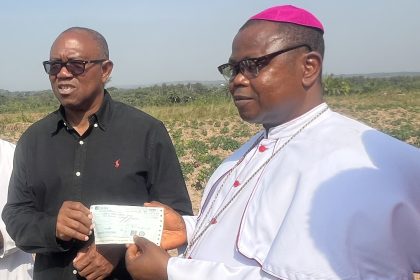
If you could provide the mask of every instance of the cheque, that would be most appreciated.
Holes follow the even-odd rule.
[[[157,207],[127,206],[115,205],[93,205],[89,208],[93,216],[95,243],[98,244],[128,244],[133,243],[133,236],[136,235],[146,238],[155,244],[160,245],[163,227],[163,208]]]

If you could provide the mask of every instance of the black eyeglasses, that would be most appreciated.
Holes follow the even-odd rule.
[[[298,48],[305,47],[310,51],[312,51],[312,49],[309,45],[305,44],[301,44],[299,45],[280,50],[260,57],[244,59],[234,64],[229,63],[223,64],[218,67],[218,71],[222,74],[227,81],[232,81],[239,72],[249,78],[253,78],[257,77],[261,69],[270,63],[273,58],[279,55],[290,51]]]
[[[56,75],[61,71],[62,67],[66,67],[67,71],[68,71],[73,75],[80,75],[85,72],[85,70],[86,64],[91,63],[101,63],[107,60],[108,59],[100,59],[96,60],[87,60],[89,61],[81,60],[69,60],[66,62],[58,61],[60,60],[54,61],[44,61],[43,64],[46,73],[50,75]]]

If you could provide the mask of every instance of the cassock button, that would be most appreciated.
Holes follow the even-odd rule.
[[[259,147],[259,152],[263,152],[267,150],[269,148],[265,147],[267,146],[261,145]]]
[[[212,218],[210,222],[212,224],[216,224],[217,222],[216,218]]]
[[[235,188],[239,186],[240,184],[241,183],[237,180],[236,179],[234,183],[233,184],[233,185]]]

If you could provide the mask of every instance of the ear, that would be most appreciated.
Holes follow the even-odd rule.
[[[307,53],[304,59],[303,70],[302,83],[304,87],[311,87],[320,77],[322,70],[322,58],[320,54],[316,52],[312,51],[312,52]]]
[[[105,84],[110,78],[111,73],[113,68],[113,62],[110,60],[108,60],[102,63],[102,82]]]

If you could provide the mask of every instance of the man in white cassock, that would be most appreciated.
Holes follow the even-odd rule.
[[[127,269],[135,279],[413,279],[413,272],[420,270],[420,153],[418,149],[384,134],[361,123],[332,111],[323,100],[321,79],[324,48],[322,24],[310,12],[291,6],[278,6],[266,10],[249,19],[235,36],[229,61],[217,68],[229,80],[229,88],[240,115],[245,121],[262,124],[264,129],[252,138],[223,162],[210,178],[204,193],[199,216],[180,216],[165,205],[165,223],[161,248],[143,238],[135,237],[135,244],[129,247],[126,254]],[[180,257],[170,257],[163,249],[173,248],[187,243],[185,252]],[[150,202],[147,206],[160,206]]]
[[[0,280],[23,280],[32,279],[33,267],[33,260],[32,255],[24,252],[17,248],[13,240],[7,232],[4,222],[0,218]],[[7,201],[8,186],[13,166],[13,157],[15,146],[10,143],[0,139],[0,213]]]

